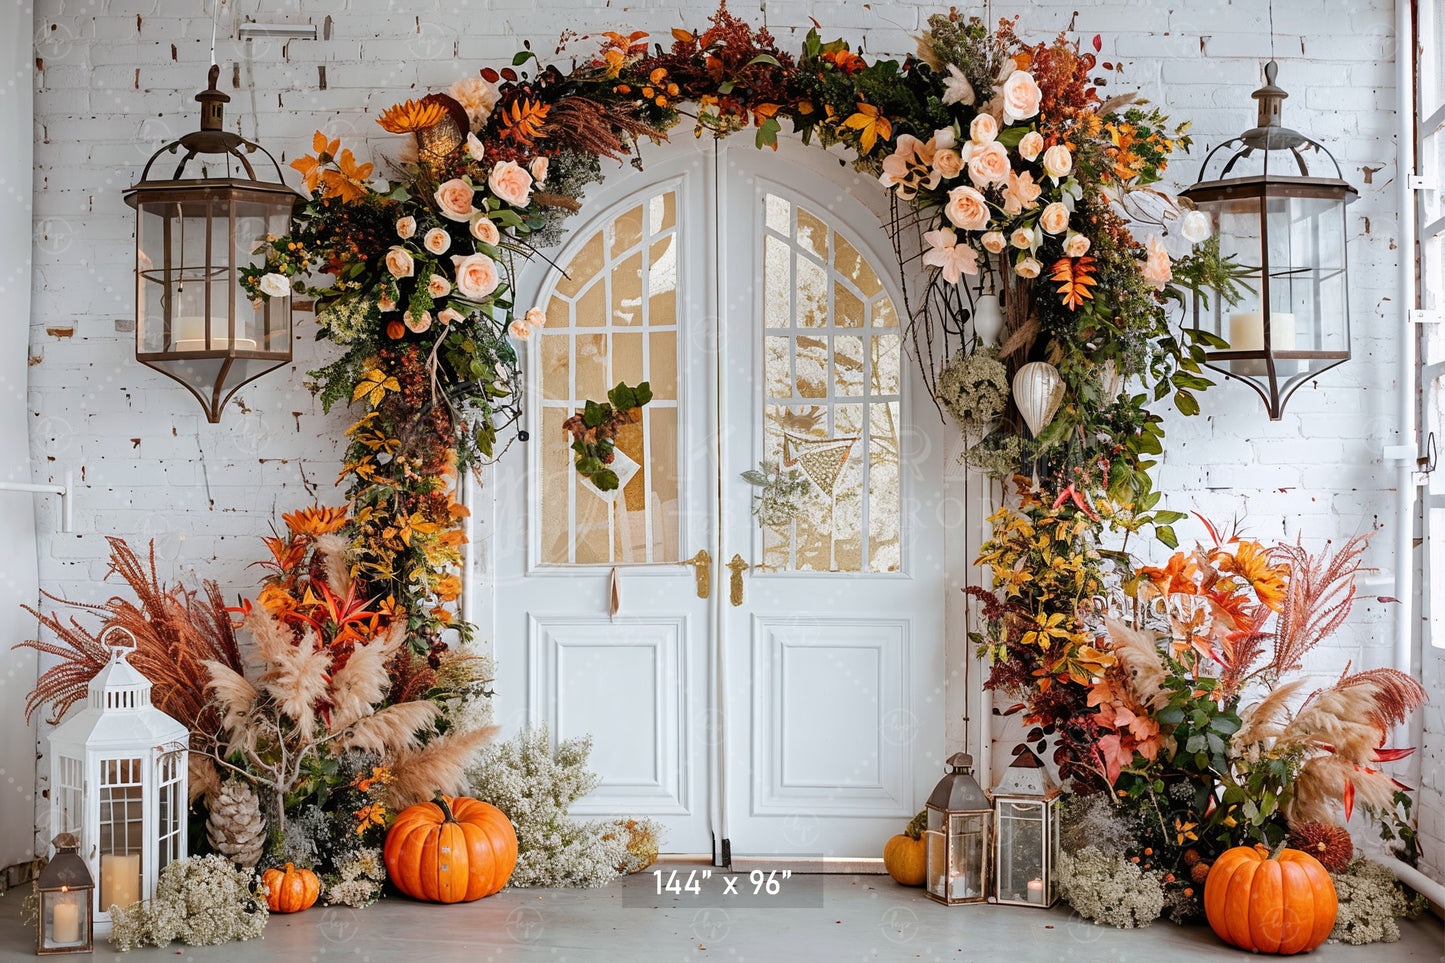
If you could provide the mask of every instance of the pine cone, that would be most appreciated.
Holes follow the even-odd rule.
[[[1289,846],[1312,856],[1320,862],[1326,870],[1332,873],[1343,871],[1350,863],[1354,854],[1353,843],[1347,830],[1336,825],[1322,822],[1307,822],[1292,828],[1289,838]]]
[[[229,858],[241,868],[253,869],[262,857],[266,841],[266,824],[260,809],[259,799],[253,788],[240,780],[232,778],[225,781],[209,800],[207,824],[208,839],[215,850]]]

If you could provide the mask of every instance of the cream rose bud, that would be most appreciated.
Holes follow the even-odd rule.
[[[431,274],[427,288],[428,293],[433,299],[444,297],[451,292],[452,286],[449,280],[443,276],[438,274]]]
[[[414,264],[412,256],[402,246],[391,246],[385,257],[385,267],[396,279],[414,276]]]
[[[970,125],[970,139],[979,144],[985,144],[994,141],[998,134],[998,123],[992,115],[987,113],[981,113],[974,118]]]
[[[950,191],[948,201],[945,207],[945,214],[953,225],[963,230],[973,231],[983,229],[987,225],[990,214],[987,202],[983,195],[973,188],[965,186],[961,186]]]
[[[456,276],[455,289],[465,298],[475,301],[483,300],[495,290],[499,282],[497,267],[493,259],[481,252],[467,256],[452,256]]]
[[[1032,246],[1034,238],[1033,232],[1025,228],[1018,228],[1011,233],[1010,240],[1011,244],[1016,248],[1023,249],[1027,249]]]
[[[1069,222],[1069,211],[1062,202],[1052,202],[1045,207],[1039,216],[1039,225],[1044,232],[1051,234],[1060,234],[1066,230]]]
[[[437,317],[438,322],[444,324],[450,324],[464,319],[464,316],[453,308],[447,307],[438,312]]]
[[[446,230],[439,228],[433,228],[426,233],[423,243],[427,250],[433,254],[439,255],[445,253],[451,245],[451,236]]]
[[[466,150],[471,159],[478,162],[483,161],[485,154],[485,148],[482,142],[478,139],[474,133],[468,132],[466,140]]]
[[[530,173],[535,182],[539,184],[544,183],[547,177],[549,166],[549,158],[546,156],[539,156],[534,158],[529,166]]]
[[[1069,174],[1072,170],[1072,156],[1066,146],[1056,145],[1046,150],[1043,156],[1043,166],[1046,173],[1056,179],[1061,179]]]
[[[1026,257],[1015,266],[1015,273],[1024,278],[1034,278],[1038,277],[1042,269],[1042,264],[1036,259],[1032,257]]]
[[[290,295],[291,291],[288,280],[284,275],[272,272],[263,275],[258,284],[259,291],[269,297],[286,297]]]
[[[494,246],[500,242],[500,233],[495,223],[488,217],[480,214],[473,217],[470,226],[472,236],[483,243]]]
[[[952,179],[957,177],[961,174],[963,167],[963,161],[958,151],[951,148],[944,148],[935,152],[933,163],[933,169],[946,179]]]
[[[1003,251],[1007,245],[1007,240],[1001,232],[995,231],[989,231],[980,238],[981,242],[987,251],[991,253],[997,254]]]
[[[1212,225],[1209,216],[1198,210],[1191,210],[1184,215],[1180,224],[1180,231],[1183,237],[1192,244],[1197,244],[1211,236],[1212,232]]]
[[[474,212],[473,202],[474,189],[462,179],[456,177],[441,184],[434,194],[434,198],[443,217],[456,221],[468,221]]]
[[[1081,257],[1087,253],[1091,246],[1091,240],[1086,236],[1079,233],[1071,233],[1066,240],[1063,249],[1066,256],[1073,258]]]
[[[1029,131],[1021,140],[1018,146],[1018,150],[1023,159],[1029,162],[1035,161],[1044,147],[1044,141],[1042,135],[1036,131]]]
[[[417,227],[415,218],[411,216],[407,216],[398,220],[396,224],[396,231],[400,239],[405,240],[409,239],[415,235]]]
[[[949,126],[935,130],[933,137],[933,141],[936,148],[943,149],[953,149],[957,144],[957,138],[953,126]]]
[[[996,140],[975,148],[968,160],[969,177],[977,187],[983,187],[993,184],[1006,183],[1011,166],[1006,148]]]
[[[1038,114],[1041,101],[1041,91],[1031,74],[1022,70],[1015,70],[1005,81],[1002,86],[1001,97],[1004,116],[1006,120],[1014,122],[1028,119]]]
[[[488,184],[493,194],[515,207],[523,207],[528,204],[533,180],[533,176],[513,161],[504,161],[494,166],[488,180]]]
[[[544,309],[535,305],[527,311],[525,315],[525,320],[528,325],[535,329],[545,326],[547,319],[546,313]]]

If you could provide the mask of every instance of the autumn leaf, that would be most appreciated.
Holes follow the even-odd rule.
[[[879,108],[859,101],[855,113],[844,121],[844,126],[859,133],[860,141],[860,153],[865,155],[870,154],[877,140],[889,141],[892,132],[891,121],[880,113]]]
[[[324,197],[338,197],[344,203],[349,203],[362,197],[371,192],[367,182],[373,172],[373,165],[369,163],[358,165],[350,149],[344,149],[336,160],[337,170],[323,170],[321,177],[324,187]]]
[[[1078,258],[1061,258],[1052,265],[1051,280],[1058,282],[1057,291],[1060,295],[1062,304],[1072,310],[1076,310],[1082,305],[1084,300],[1092,300],[1095,294],[1089,289],[1097,284],[1097,279],[1093,276],[1096,260],[1091,256],[1085,255]]]
[[[512,103],[509,111],[505,108],[500,111],[501,124],[500,133],[504,139],[512,141],[518,146],[529,146],[535,139],[545,136],[541,129],[551,109],[548,105],[526,98],[519,98]]]
[[[395,376],[389,376],[379,368],[373,368],[366,372],[365,376],[358,382],[351,399],[353,403],[363,397],[367,397],[367,403],[373,407],[377,406],[388,392],[400,392],[400,384]]]

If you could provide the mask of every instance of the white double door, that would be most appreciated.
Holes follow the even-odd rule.
[[[526,346],[529,443],[494,470],[494,517],[488,534],[498,720],[509,730],[547,723],[555,741],[590,734],[599,787],[573,807],[574,816],[654,816],[668,828],[663,850],[729,856],[868,857],[920,807],[941,770],[945,698],[943,532],[939,524],[940,421],[904,350],[904,325],[877,182],[854,175],[827,152],[786,143],[777,154],[707,141],[645,151],[645,171],[617,173],[591,195],[567,242],[517,285],[522,309],[533,296],[549,318]],[[562,422],[613,385],[649,380],[655,398],[618,438],[618,490],[603,493],[576,476]],[[763,526],[753,513],[756,490],[740,476],[766,459],[807,484],[784,517]]]

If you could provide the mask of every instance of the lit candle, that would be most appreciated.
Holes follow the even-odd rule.
[[[65,896],[63,900],[55,903],[53,907],[52,942],[59,944],[76,943],[80,941],[79,908],[73,896]]]
[[[1028,896],[1029,902],[1042,904],[1044,902],[1043,883],[1041,879],[1034,879],[1027,882]]]
[[[1229,350],[1241,350],[1260,351],[1264,349],[1264,316],[1262,311],[1234,312],[1230,315],[1229,336]],[[1294,313],[1276,311],[1270,313],[1270,348],[1274,351],[1290,351],[1296,348],[1296,326]],[[1232,370],[1245,374],[1266,374],[1266,364],[1261,360],[1232,361]]]
[[[101,858],[101,910],[107,912],[112,905],[126,907],[140,899],[141,859],[140,854],[104,854]]]
[[[972,888],[966,885],[966,880],[960,873],[952,873],[949,880],[948,894],[950,898],[959,899],[965,899],[973,897],[975,894]]]

